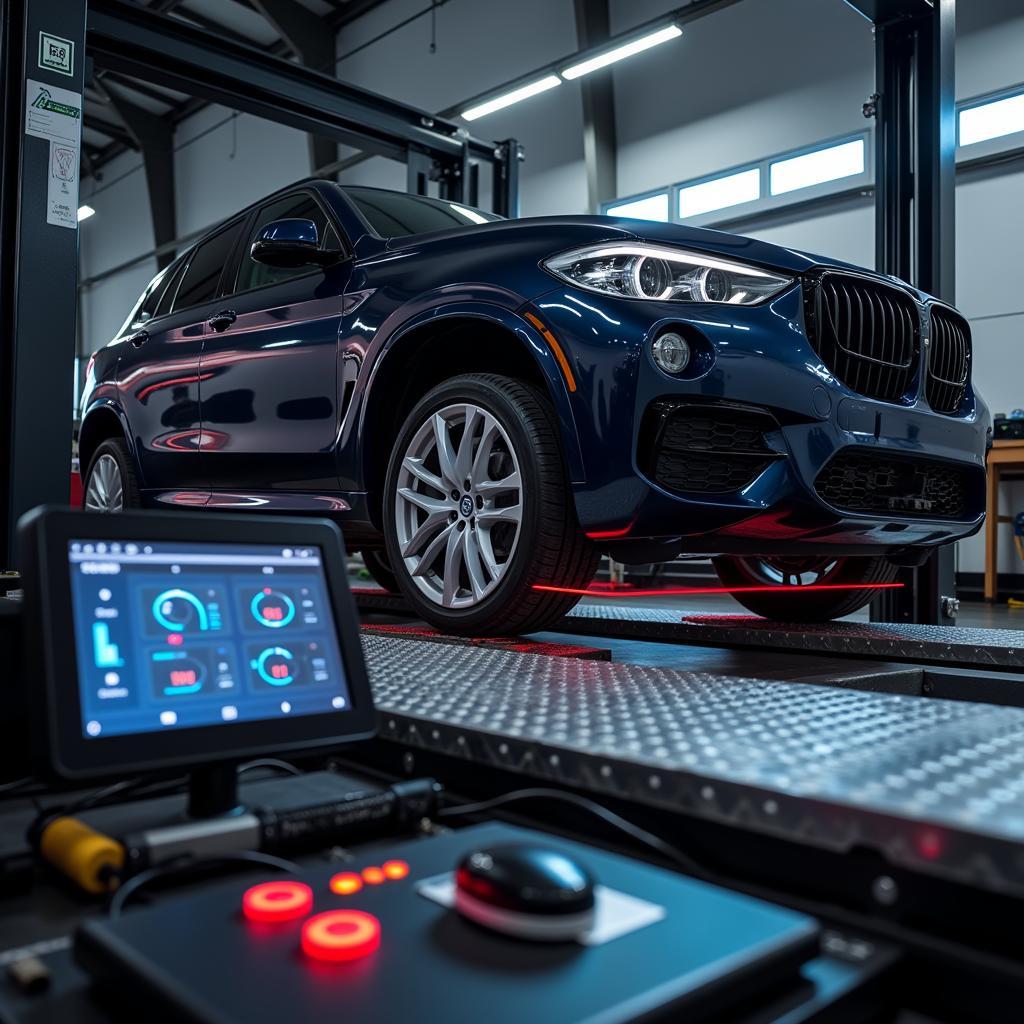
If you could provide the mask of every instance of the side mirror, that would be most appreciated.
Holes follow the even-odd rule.
[[[309,265],[326,266],[338,261],[343,255],[339,250],[320,250],[317,228],[313,221],[295,218],[273,221],[262,229],[250,249],[251,258],[256,262],[276,268],[295,268]]]

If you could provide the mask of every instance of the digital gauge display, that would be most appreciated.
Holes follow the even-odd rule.
[[[162,542],[142,543],[77,539],[68,542],[83,736],[90,738],[315,714],[346,709],[350,699],[319,548]]]

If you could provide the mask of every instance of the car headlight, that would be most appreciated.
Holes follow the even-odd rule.
[[[668,301],[753,305],[777,294],[792,283],[792,279],[751,266],[705,254],[651,244],[615,241],[589,246],[551,257],[541,263],[545,268],[570,283],[597,292],[629,298]]]

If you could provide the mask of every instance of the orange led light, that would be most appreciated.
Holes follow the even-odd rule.
[[[333,893],[340,895],[350,895],[360,890],[363,886],[363,880],[358,874],[351,872],[344,872],[334,875],[330,880],[329,887]]]
[[[379,867],[375,866],[364,868],[361,874],[363,881],[370,885],[377,885],[382,884],[385,880],[385,875],[383,870]]]
[[[335,910],[322,913],[308,919],[302,927],[301,944],[303,951],[314,959],[337,962],[357,959],[375,951],[380,946],[380,923],[375,917],[362,911],[352,910]]]
[[[386,878],[390,880],[400,880],[407,877],[410,870],[409,866],[405,861],[399,860],[389,860],[384,863],[382,867],[383,872]]]
[[[309,886],[299,882],[283,880],[259,884],[248,889],[243,896],[242,907],[244,916],[251,921],[262,922],[281,922],[303,917],[311,911],[313,906],[313,893]]]

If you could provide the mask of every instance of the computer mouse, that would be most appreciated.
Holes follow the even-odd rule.
[[[555,848],[528,844],[509,843],[473,850],[463,857],[456,869],[455,909],[462,915],[477,924],[503,934],[529,940],[558,942],[577,940],[593,926],[595,917],[594,881],[588,872],[569,856]]]

